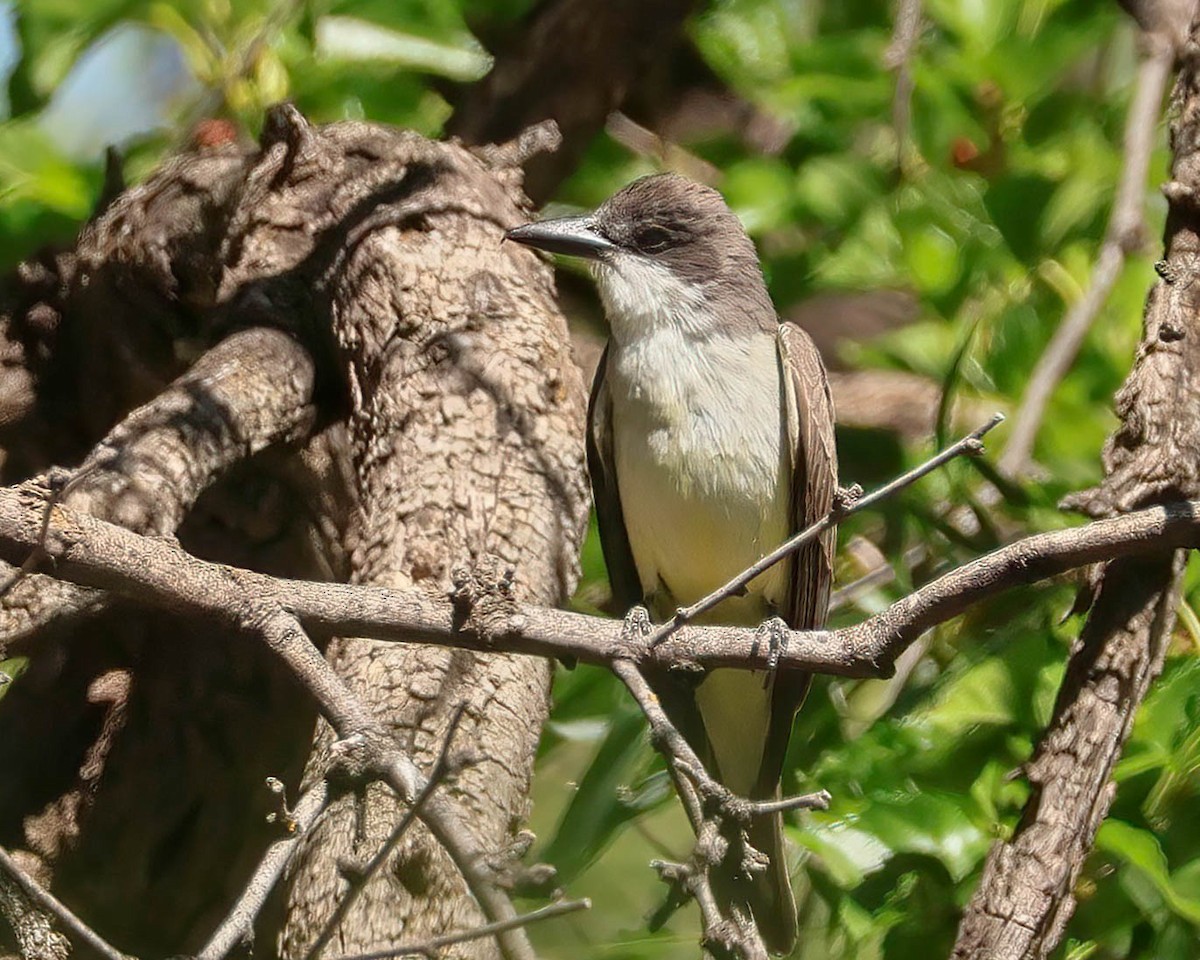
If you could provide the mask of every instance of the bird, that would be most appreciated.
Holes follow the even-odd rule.
[[[807,333],[777,316],[752,239],[718,191],[673,172],[633,180],[588,215],[537,221],[507,230],[506,238],[539,250],[582,258],[590,264],[611,333],[593,383],[588,414],[587,457],[602,546],[616,603],[624,611],[643,604],[660,620],[720,587],[793,534],[830,513],[838,487],[833,405],[822,360]],[[776,799],[794,717],[809,688],[809,675],[783,669],[762,673],[718,667],[696,683],[664,671],[647,675],[665,711],[714,776],[731,792],[753,800]],[[816,628],[825,624],[831,590],[835,533],[831,529],[706,613],[700,622]],[[714,895],[754,918],[767,949],[780,955],[791,952],[797,938],[796,908],[784,847],[782,813],[755,817],[744,840],[770,858],[768,868],[748,875],[735,847],[712,871]]]

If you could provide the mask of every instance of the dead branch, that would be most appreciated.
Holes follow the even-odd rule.
[[[1182,10],[1183,20],[1142,35],[1143,54],[1127,116],[1124,135],[1122,169],[1105,237],[1082,296],[1072,305],[1039,358],[1031,374],[998,465],[1003,472],[1013,477],[1023,475],[1030,466],[1034,443],[1053,392],[1072,365],[1087,333],[1103,308],[1122,271],[1127,257],[1145,243],[1144,211],[1147,179],[1165,92],[1191,15],[1190,10]]]
[[[0,870],[18,887],[31,903],[52,916],[81,943],[85,944],[107,960],[128,960],[127,956],[112,946],[60,901],[23,871],[8,851],[0,846]]]
[[[652,743],[664,757],[696,838],[696,843],[689,864],[653,863],[660,877],[678,890],[671,902],[672,909],[682,904],[685,894],[695,900],[701,912],[703,945],[713,956],[735,958],[739,960],[766,960],[767,951],[753,919],[739,923],[736,916],[726,916],[726,905],[718,904],[711,887],[710,870],[726,855],[739,856],[738,851],[727,851],[722,826],[731,825],[736,832],[738,822],[762,812],[755,803],[735,796],[709,774],[684,737],[667,716],[648,682],[634,662],[616,659],[610,666],[641,708],[650,727]],[[829,795],[823,792],[806,799],[810,807],[827,808]]]
[[[38,907],[15,882],[0,874],[0,917],[11,931],[21,957],[25,960],[67,960],[71,952],[71,942],[57,928],[54,916],[47,911]]]
[[[424,591],[286,580],[199,560],[168,541],[148,538],[61,508],[56,511],[46,549],[54,559],[54,576],[178,613],[231,623],[250,602],[283,609],[319,635],[342,634],[381,640],[577,659],[604,666],[623,659],[642,666],[767,669],[768,655],[755,628],[691,624],[657,645],[631,646],[623,622],[527,604],[479,605],[468,620],[447,600]],[[895,658],[919,635],[992,595],[1101,561],[1200,544],[1200,504],[1189,502],[1152,507],[1126,515],[1024,538],[955,569],[859,624],[834,630],[790,631],[777,667],[852,677],[887,677]],[[0,490],[0,554],[15,558],[36,545],[43,495],[18,488]]]

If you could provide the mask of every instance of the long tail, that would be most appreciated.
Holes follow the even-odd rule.
[[[664,673],[646,672],[668,716],[700,756],[708,770],[736,794],[758,801],[780,797],[780,777],[792,719],[808,685],[807,676],[776,677],[766,690],[761,675],[729,669],[713,670],[699,687]],[[731,836],[727,857],[711,871],[713,892],[719,904],[728,904],[753,917],[767,949],[774,954],[788,954],[794,949],[798,933],[795,899],[791,889],[784,842],[782,813],[755,818],[746,830],[748,843],[770,859],[767,868],[748,875],[742,870],[743,852],[741,835]],[[754,705],[759,697],[770,697],[770,704]],[[702,714],[700,700],[704,699],[706,711]],[[738,830],[738,825],[729,823],[729,830]]]
[[[771,859],[766,869],[749,876],[741,870],[742,851],[739,842],[731,843],[729,856],[712,871],[713,892],[719,902],[728,903],[753,916],[766,947],[773,954],[787,955],[794,949],[798,934],[797,909],[789,878],[784,842],[782,815],[778,813],[754,819],[747,832],[749,844]]]

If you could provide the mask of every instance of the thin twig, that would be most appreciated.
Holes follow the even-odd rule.
[[[1150,161],[1163,99],[1176,56],[1176,48],[1165,32],[1146,36],[1147,51],[1138,69],[1134,93],[1127,117],[1124,137],[1123,166],[1105,238],[1083,294],[1068,311],[1034,367],[998,465],[1005,475],[1017,477],[1029,469],[1034,442],[1046,413],[1050,397],[1075,360],[1086,334],[1103,308],[1122,271],[1127,256],[1141,244],[1144,230],[1144,202]]]
[[[394,958],[413,956],[436,958],[445,947],[507,932],[548,919],[591,908],[591,899],[583,898],[556,902],[530,912],[502,921],[490,923],[468,930],[431,938],[419,943],[368,953],[342,957],[336,960],[390,960]]]
[[[729,598],[741,594],[750,582],[846,517],[866,509],[894,495],[953,459],[963,455],[980,455],[983,449],[981,438],[1005,419],[998,412],[987,422],[949,447],[869,494],[861,496],[847,504],[838,505],[823,518],[792,537],[722,586],[693,604],[679,608],[671,620],[655,629],[647,640],[650,646],[656,646],[684,625]]]
[[[428,778],[316,648],[298,619],[280,606],[254,597],[243,597],[236,588],[224,591],[214,583],[207,591],[226,594],[204,598],[227,618],[234,612],[241,627],[260,637],[283,662],[316,702],[321,713],[338,736],[347,753],[358,750],[360,765],[369,775],[388,784],[410,807],[426,792]],[[490,923],[508,921],[518,916],[509,896],[497,883],[488,866],[488,854],[462,824],[459,806],[432,792],[425,797],[418,814],[455,865]],[[498,944],[507,960],[536,960],[533,950],[518,924],[497,933]]]
[[[80,941],[94,950],[107,960],[130,960],[129,956],[113,947],[73,912],[22,870],[5,848],[0,847],[0,866],[33,902],[55,916],[67,931]]]
[[[444,779],[449,769],[449,754],[454,738],[465,712],[466,706],[465,701],[452,714],[435,763],[422,790],[405,811],[401,818],[375,854],[361,870],[305,955],[304,960],[315,960],[331,939],[369,881],[376,875],[422,810],[424,804]]]
[[[825,791],[789,798],[785,800],[755,801],[739,797],[710,775],[691,746],[667,716],[648,682],[635,663],[629,660],[616,660],[610,667],[629,691],[645,715],[650,726],[652,739],[681,773],[694,783],[705,800],[714,800],[737,819],[742,820],[781,810],[806,808],[827,809],[830,797]]]
[[[892,124],[897,150],[897,169],[903,172],[907,169],[911,145],[910,129],[913,86],[911,63],[916,44],[920,34],[921,16],[921,0],[898,0],[894,23],[892,39],[884,55],[884,66],[895,73],[895,83],[892,105]]]
[[[618,659],[661,669],[680,667],[767,669],[769,657],[756,627],[690,624],[656,647],[630,639],[623,622],[550,608],[518,605],[495,620],[463,626],[450,603],[421,590],[285,580],[199,560],[168,541],[139,535],[60,507],[48,545],[57,579],[103,589],[138,603],[236,625],[249,604],[281,608],[321,635],[353,636],[383,641],[432,643],[456,648],[566,658],[607,667]],[[1183,501],[1020,539],[944,574],[861,623],[833,630],[789,631],[777,667],[858,678],[888,676],[893,659],[922,632],[952,618],[985,597],[1090,564],[1165,548],[1200,546],[1200,503]],[[20,491],[0,489],[0,556],[16,557],[36,543],[41,501],[30,502]],[[326,704],[358,703],[337,693]]]
[[[289,834],[275,841],[269,846],[235,904],[196,956],[196,960],[221,960],[240,944],[246,942],[252,935],[254,924],[268,897],[300,846],[301,840],[326,808],[329,801],[329,789],[326,780],[321,780],[302,795],[290,814]]]

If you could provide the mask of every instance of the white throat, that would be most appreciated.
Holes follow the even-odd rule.
[[[638,339],[670,328],[680,335],[693,338],[717,333],[718,319],[706,313],[704,291],[696,285],[680,280],[667,266],[625,253],[608,262],[596,263],[593,268],[599,293],[609,322],[613,339],[620,345],[629,345]]]

